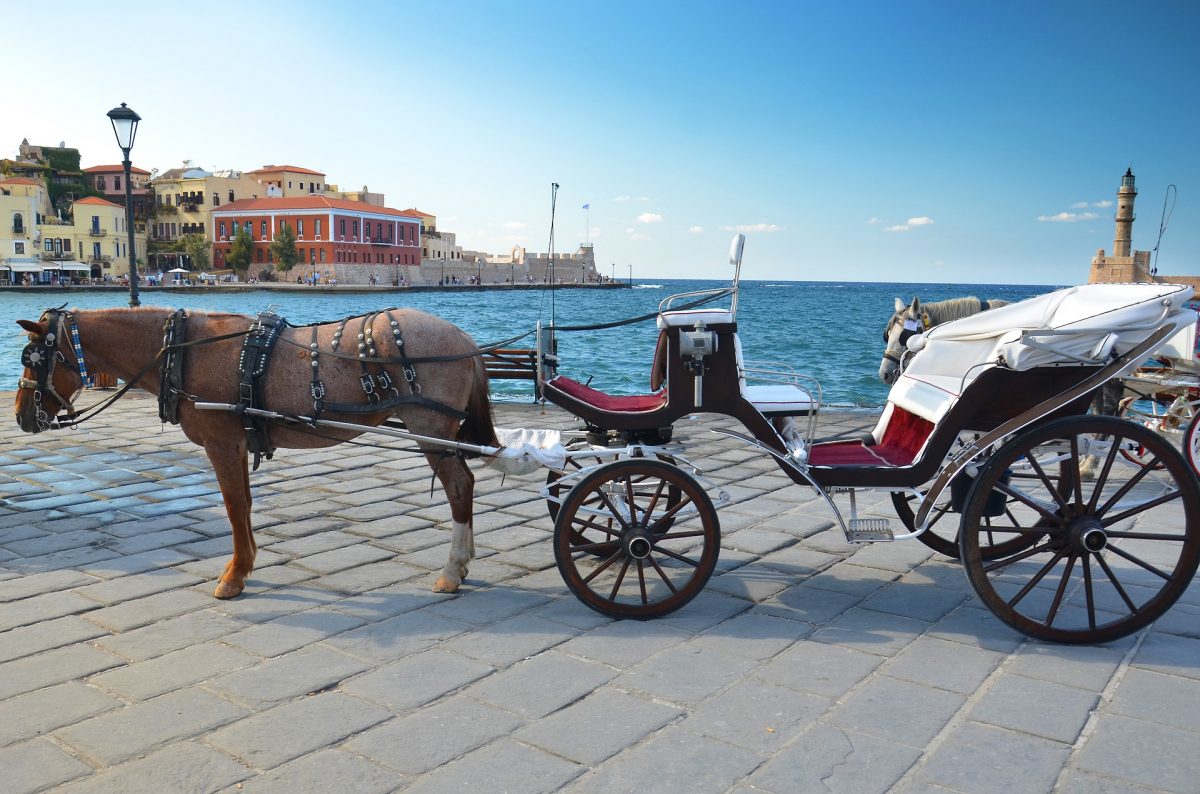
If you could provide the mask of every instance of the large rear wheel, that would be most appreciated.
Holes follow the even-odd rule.
[[[665,615],[685,605],[701,591],[715,569],[720,547],[719,523],[713,503],[696,480],[675,465],[652,459],[628,459],[606,464],[582,478],[564,499],[555,522],[554,549],[559,570],[569,588],[584,604],[608,616],[623,618],[649,618]]]
[[[1056,420],[1021,434],[992,456],[979,473],[967,502],[960,530],[960,552],[969,580],[983,602],[1005,623],[1034,638],[1063,643],[1097,643],[1118,639],[1148,625],[1163,614],[1190,585],[1200,562],[1200,486],[1180,452],[1157,434],[1143,426],[1114,418],[1086,416]],[[1026,548],[988,561],[982,553],[989,532],[995,532],[997,522],[1002,530],[1026,538]],[[1004,494],[1009,504],[1004,516],[985,522],[985,503],[994,491]],[[1090,454],[1100,462],[1088,479],[1081,475],[1081,461]],[[1008,483],[1001,481],[1005,471],[1013,472]]]

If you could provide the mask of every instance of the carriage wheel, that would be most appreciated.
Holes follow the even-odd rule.
[[[1158,413],[1159,403],[1152,399],[1153,410],[1148,413],[1135,406],[1136,398],[1127,398],[1121,401],[1120,418],[1131,421],[1160,433],[1168,433],[1172,431],[1164,427],[1169,418],[1164,414]],[[1131,462],[1140,465],[1146,463],[1148,459],[1145,448],[1139,446],[1121,450],[1121,455]],[[1161,468],[1161,463],[1156,463],[1156,468]]]
[[[916,538],[934,551],[954,559],[959,559],[959,519],[951,505],[950,489],[947,487],[931,511],[927,528]],[[981,543],[981,553],[984,559],[991,559],[1018,551],[1031,545],[1027,537],[1003,531],[1002,524],[991,527],[996,519],[985,517],[988,531]],[[910,533],[916,529],[914,507],[919,507],[920,501],[917,494],[911,491],[891,492],[893,506],[900,520]]]
[[[1183,450],[1186,459],[1193,471],[1200,475],[1200,411],[1191,420],[1184,434]]]
[[[1035,638],[1064,643],[1094,643],[1114,640],[1144,627],[1162,615],[1189,586],[1200,562],[1200,487],[1182,455],[1160,436],[1141,425],[1108,417],[1083,416],[1052,421],[1019,435],[989,459],[977,478],[963,514],[959,549],[970,581],[984,603],[1005,623]],[[1022,534],[1034,542],[1025,549],[987,562],[980,552],[987,528],[980,517],[992,488],[1013,499],[1004,519],[1008,531]],[[1080,463],[1089,454],[1097,456],[1100,462],[1092,479],[1080,477]],[[1135,463],[1118,454],[1129,449],[1144,449],[1145,463]],[[1013,476],[1008,485],[999,482],[1003,471],[1023,469],[1022,477]],[[1056,462],[1043,465],[1047,450],[1057,450]]]
[[[554,548],[558,567],[568,587],[583,603],[604,615],[644,619],[665,615],[685,605],[701,591],[716,567],[720,542],[719,524],[713,503],[696,480],[677,467],[658,460],[631,459],[609,463],[588,474],[574,486],[563,503],[555,523]],[[678,499],[671,505],[671,491],[678,493]]]

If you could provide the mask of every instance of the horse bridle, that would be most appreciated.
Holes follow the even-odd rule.
[[[46,332],[39,338],[35,338],[22,350],[21,363],[35,375],[34,380],[21,376],[18,380],[18,388],[32,390],[35,412],[35,420],[40,431],[48,430],[51,426],[50,417],[42,403],[43,394],[48,394],[57,400],[69,419],[74,419],[76,412],[73,402],[89,381],[77,325],[73,315],[60,307],[48,309],[39,317],[39,323],[46,321]],[[52,380],[57,363],[66,363],[66,359],[58,345],[64,333],[70,334],[75,360],[75,371],[80,377],[80,383],[69,399],[58,392]]]
[[[897,346],[900,353],[898,357],[889,353],[890,347],[883,353],[883,359],[894,363],[898,373],[902,368],[902,359],[908,341],[911,337],[929,330],[931,321],[928,312],[922,310],[919,319],[908,318],[904,320],[904,327],[901,331],[897,341]],[[885,344],[890,343],[889,336],[891,329],[895,324],[908,309],[904,309],[895,313],[885,328],[883,335]]]

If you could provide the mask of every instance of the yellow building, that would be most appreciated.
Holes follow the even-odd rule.
[[[110,278],[119,279],[128,276],[130,269],[128,245],[128,230],[125,207],[98,197],[89,197],[76,201],[72,206],[72,224],[70,233],[74,242],[73,246],[78,264],[74,269],[75,273],[98,279]],[[146,240],[135,237],[136,257],[144,262],[146,258]]]
[[[266,187],[248,173],[235,170],[210,172],[197,168],[178,168],[164,172],[151,181],[155,196],[155,211],[149,225],[150,253],[149,264],[151,269],[164,271],[178,265],[178,242],[184,235],[198,234],[204,237],[210,248],[213,242],[210,215],[212,210],[237,200],[266,197]]]
[[[0,178],[0,284],[18,283],[27,278],[40,281],[42,270],[39,249],[40,242],[39,225],[44,218],[51,214],[48,193],[44,182],[23,177]]]
[[[300,167],[285,165],[268,165],[254,171],[248,172],[249,176],[263,185],[263,197],[274,198],[289,198],[301,196],[325,196],[327,192],[324,173]]]

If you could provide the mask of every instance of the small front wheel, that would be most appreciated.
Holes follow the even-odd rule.
[[[665,615],[685,605],[701,591],[716,567],[720,544],[719,524],[714,504],[696,480],[676,466],[658,460],[632,459],[605,464],[581,479],[564,499],[555,522],[554,543],[556,563],[567,586],[587,606],[610,617],[646,619]]]
[[[970,582],[987,607],[1007,624],[1034,638],[1061,643],[1104,643],[1130,634],[1159,618],[1189,587],[1200,563],[1200,486],[1180,452],[1160,436],[1142,425],[1114,418],[1089,416],[1060,419],[1032,429],[1013,439],[986,462],[969,494],[960,529],[960,553]],[[1003,531],[1026,538],[1026,547],[988,561],[981,552],[997,520]],[[986,503],[994,490],[1004,495],[1009,505],[1003,517],[986,522]],[[1091,455],[1099,462],[1093,474],[1086,477],[1080,463]]]

